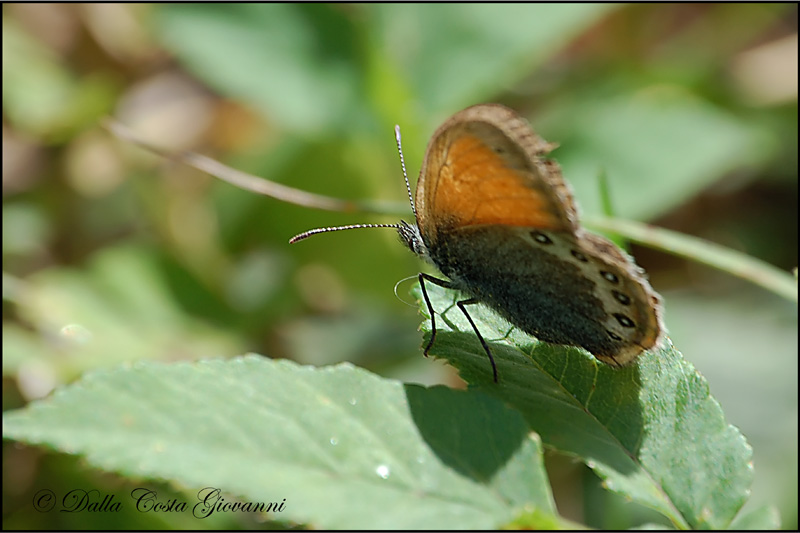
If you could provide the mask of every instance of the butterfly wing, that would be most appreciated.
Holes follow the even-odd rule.
[[[571,192],[561,176],[558,164],[540,157],[555,147],[535,134],[525,120],[506,107],[495,104],[485,104],[468,108],[454,115],[439,128],[429,143],[417,186],[416,199],[417,222],[423,237],[435,246],[439,231],[449,228],[491,224],[535,227],[573,233],[577,230],[577,213]]]
[[[624,365],[632,361],[643,351],[659,347],[664,343],[665,329],[662,319],[661,297],[651,288],[643,270],[635,264],[633,260],[607,239],[580,229],[577,242],[588,261],[583,265],[585,276],[593,281],[593,294],[602,304],[604,312],[603,324],[609,337],[603,344],[604,348],[589,350],[603,362],[617,366]]]

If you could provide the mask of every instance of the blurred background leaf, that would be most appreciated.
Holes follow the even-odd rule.
[[[605,171],[614,213],[701,237],[743,251],[787,271],[797,266],[797,7],[789,4],[623,5],[235,5],[3,4],[3,328],[4,408],[17,408],[92,369],[140,359],[167,361],[233,356],[246,350],[321,366],[346,360],[387,376],[418,383],[460,383],[451,368],[420,356],[419,320],[408,281],[394,285],[423,267],[388,231],[348,232],[288,245],[290,236],[312,227],[396,220],[388,217],[313,211],[250,194],[112,139],[98,124],[111,114],[165,149],[194,149],[242,170],[309,191],[348,199],[406,200],[391,127],[402,126],[407,164],[413,180],[430,134],[447,116],[475,102],[498,101],[519,110],[545,139],[561,144],[554,153],[586,214],[601,214],[598,175]],[[778,503],[783,527],[797,528],[797,307],[758,288],[700,265],[635,246],[631,249],[665,300],[667,325],[673,342],[706,378],[727,417],[753,444],[755,480],[745,516],[760,517],[765,504]],[[130,482],[96,474],[75,461],[5,443],[4,526],[23,529],[76,527],[68,518],[30,513],[29,502],[38,487],[71,487],[90,479],[98,488]],[[592,527],[623,528],[653,521],[652,515],[602,489],[596,476],[564,456],[548,454],[547,467],[561,515]],[[197,523],[139,515],[138,528],[197,527]],[[83,515],[81,528],[116,529],[129,522]],[[213,527],[251,527],[249,522],[232,520]]]

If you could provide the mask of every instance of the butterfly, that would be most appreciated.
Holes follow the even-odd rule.
[[[624,252],[608,239],[584,230],[579,223],[577,207],[557,163],[544,157],[555,147],[538,136],[524,119],[507,107],[496,104],[481,104],[462,110],[451,117],[431,136],[413,198],[406,177],[415,223],[363,224],[309,230],[294,237],[292,243],[317,233],[365,227],[392,227],[409,249],[438,269],[447,279],[420,272],[418,278],[431,318],[432,332],[424,351],[427,356],[436,338],[435,314],[424,283],[428,282],[458,291],[466,297],[456,303],[471,325],[491,363],[494,380],[498,380],[497,367],[489,347],[466,309],[471,304],[485,304],[513,325],[540,340],[553,344],[583,347],[602,362],[614,366],[625,366],[645,351],[659,348],[664,342],[661,299],[648,282],[643,270]]]

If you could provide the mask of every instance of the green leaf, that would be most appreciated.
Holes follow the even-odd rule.
[[[536,509],[541,520],[531,525],[554,523],[554,507],[542,463],[540,442],[517,412],[484,395],[438,387],[426,388],[383,379],[347,364],[319,369],[250,356],[233,360],[168,365],[146,362],[127,368],[90,374],[74,385],[59,390],[50,398],[4,416],[3,437],[49,446],[68,453],[85,455],[91,465],[133,477],[172,480],[190,487],[215,487],[250,501],[286,501],[285,510],[272,518],[310,524],[322,528],[496,528]]]
[[[667,516],[678,528],[727,528],[748,496],[753,474],[751,460],[752,450],[737,429],[727,424],[720,407],[710,395],[705,379],[670,345],[656,353],[646,353],[630,366],[618,370],[599,363],[582,349],[547,345],[517,331],[490,311],[474,306],[469,312],[491,349],[499,370],[499,384],[493,383],[490,363],[470,325],[454,305],[455,294],[428,283],[427,289],[437,313],[437,338],[429,353],[449,360],[472,387],[496,397],[519,410],[546,445],[579,457],[603,479],[606,487]]]
[[[355,68],[356,51],[355,46],[356,27],[344,15],[344,11],[334,6],[318,4],[311,5],[261,4],[166,4],[159,7],[157,30],[165,46],[180,58],[201,79],[224,94],[238,98],[252,105],[283,126],[306,132],[317,132],[334,124],[343,124],[358,100],[359,73]]]
[[[122,362],[151,358],[208,358],[220,353],[233,353],[242,343],[235,340],[230,332],[215,329],[188,315],[180,307],[149,248],[130,245],[104,249],[88,259],[85,269],[53,268],[44,269],[21,280],[6,279],[18,285],[13,295],[18,315],[23,318],[28,328],[15,328],[12,323],[3,328],[12,331],[3,341],[3,351],[13,355],[10,362],[4,361],[3,371],[8,375],[32,364],[43,367],[41,374],[54,376],[58,382],[70,381],[88,369],[114,366]]]
[[[113,108],[113,85],[110,79],[96,73],[81,78],[75,77],[65,62],[60,61],[54,52],[27,32],[13,17],[3,18],[2,27],[3,57],[3,111],[12,127],[42,140],[59,141],[70,138],[77,132],[94,123]]]
[[[590,4],[403,4],[385,3],[373,6],[375,34],[382,42],[385,55],[401,66],[424,118],[447,108],[454,111],[490,98],[504,87],[510,87],[526,76],[582,31],[615,7],[610,5]]]
[[[347,9],[327,5],[180,4],[159,6],[157,31],[161,40],[192,72],[223,94],[248,102],[281,125],[309,133],[335,127],[352,129],[367,92],[385,104],[388,94],[415,102],[414,110],[425,118],[446,108],[457,109],[484,100],[525,77],[579,33],[615,7],[599,5],[457,5],[389,4],[351,6]]]
[[[732,523],[730,529],[735,530],[777,530],[781,527],[779,514],[777,509],[773,506],[762,506],[740,516]]]
[[[564,177],[573,185],[580,205],[586,213],[597,214],[602,212],[597,186],[598,168],[608,173],[610,190],[616,214],[622,218],[651,219],[672,209],[716,181],[727,172],[762,159],[773,151],[777,141],[770,132],[756,131],[743,120],[679,88],[645,86],[626,93],[569,99],[553,106],[532,124],[548,141],[557,142],[561,147],[551,155],[562,165]]]

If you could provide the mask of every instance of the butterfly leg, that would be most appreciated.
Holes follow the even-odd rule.
[[[475,299],[469,299],[457,302],[457,305],[464,315],[465,315],[480,341],[489,359],[492,366],[494,382],[498,383],[498,374],[495,361],[488,346],[465,307],[467,305],[479,303],[479,301]]]
[[[431,320],[431,336],[423,351],[424,356],[427,357],[429,349],[431,348],[434,342],[436,334],[435,313],[426,290],[424,281],[427,280],[435,284],[445,288],[451,288],[450,283],[445,280],[442,280],[428,274],[423,273],[419,273],[418,278],[425,302],[428,308]]]
[[[436,334],[435,315],[433,308],[426,290],[424,280],[429,281],[444,288],[453,289],[452,284],[446,280],[442,280],[428,274],[420,273],[418,277],[423,296],[429,311],[431,319],[431,336],[423,352],[426,357],[434,342]],[[498,383],[498,373],[494,359],[488,346],[465,307],[467,305],[478,303],[480,301],[473,299],[458,301],[457,305],[464,315],[465,315],[481,343],[490,361],[492,366],[494,382]]]

